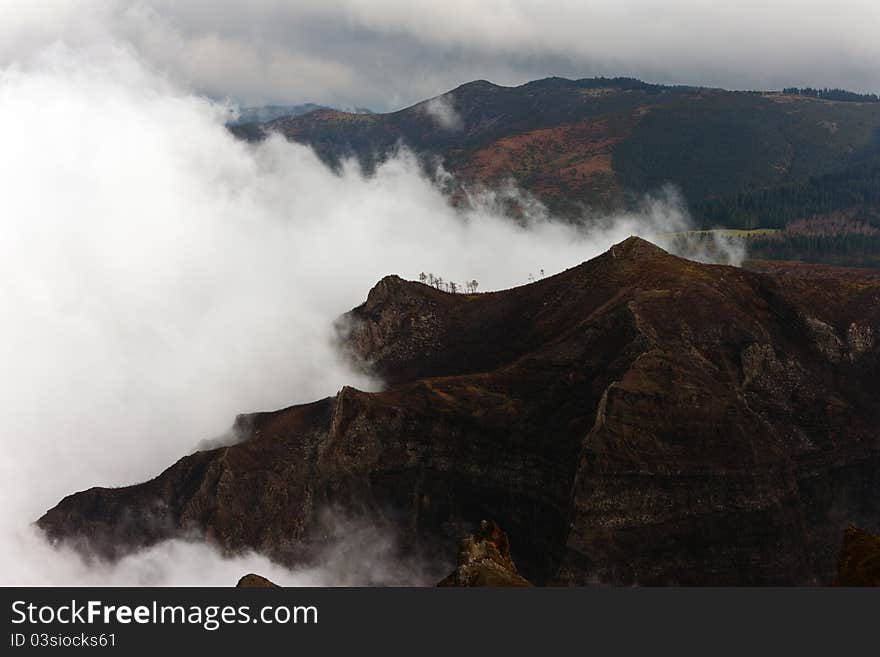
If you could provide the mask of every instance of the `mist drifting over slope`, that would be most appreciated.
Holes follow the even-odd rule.
[[[225,560],[200,544],[174,541],[111,565],[89,563],[43,542],[29,524],[68,493],[95,485],[118,486],[150,478],[199,444],[228,430],[236,413],[281,407],[334,394],[344,384],[372,390],[382,385],[349,369],[333,349],[332,323],[339,314],[360,303],[373,283],[390,272],[412,279],[427,270],[456,281],[478,279],[481,291],[524,284],[530,272],[553,273],[594,256],[631,234],[681,229],[687,222],[673,196],[650,201],[642,213],[606,219],[601,229],[586,233],[554,222],[534,203],[534,216],[519,224],[502,215],[496,192],[477,193],[471,210],[457,210],[405,151],[367,178],[352,163],[337,174],[325,168],[309,149],[274,137],[255,147],[236,141],[223,126],[229,110],[190,92],[144,61],[134,48],[96,26],[88,43],[66,44],[63,38],[17,62],[7,57],[0,72],[0,275],[2,395],[0,410],[0,581],[5,584],[232,584],[242,573],[255,569],[283,584],[389,581],[379,566],[391,550],[390,538],[358,528],[354,538],[363,548],[355,559],[343,547],[316,569],[291,573],[254,554]]]

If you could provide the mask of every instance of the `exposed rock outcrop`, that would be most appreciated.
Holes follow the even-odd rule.
[[[270,588],[277,587],[279,586],[264,577],[253,573],[242,576],[236,585],[237,588]]]
[[[456,569],[437,584],[441,587],[527,587],[533,585],[519,574],[511,557],[508,536],[494,522],[483,520],[477,533],[466,537],[460,545]]]
[[[239,419],[240,443],[186,456],[150,482],[119,489],[94,488],[65,498],[38,522],[49,537],[113,557],[172,536],[197,534],[230,552],[253,548],[287,565],[308,563],[328,545],[319,523],[323,509],[340,509],[394,531],[402,549],[448,556],[466,528],[493,517],[509,534],[519,572],[536,584],[606,583],[751,585],[831,583],[836,573],[840,536],[850,520],[874,532],[880,526],[880,351],[871,337],[880,329],[880,282],[776,276],[681,260],[642,240],[632,237],[598,258],[533,284],[501,292],[453,295],[394,277],[385,278],[341,324],[349,351],[381,375],[389,387],[376,394],[345,388],[332,398]]]
[[[874,330],[870,325],[861,325],[855,322],[850,324],[847,331],[848,356],[851,361],[855,362],[863,355],[871,352],[875,345]]]

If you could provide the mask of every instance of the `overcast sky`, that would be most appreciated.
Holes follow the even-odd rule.
[[[352,165],[336,175],[307,148],[276,136],[253,148],[235,139],[224,126],[225,110],[204,95],[255,102],[304,101],[396,108],[478,77],[509,84],[552,74],[573,76],[628,74],[650,79],[748,87],[814,83],[873,89],[875,11],[759,9],[739,13],[702,2],[650,10],[647,2],[550,10],[544,2],[423,3],[348,0],[330,9],[317,2],[202,0],[0,0],[0,281],[0,400],[0,584],[232,583],[241,572],[262,572],[282,583],[304,582],[300,575],[275,573],[265,559],[229,562],[204,546],[164,544],[109,572],[46,547],[29,525],[63,496],[90,486],[141,482],[206,440],[224,435],[236,413],[319,399],[351,384],[363,389],[378,385],[337,359],[333,321],[363,300],[373,282],[392,271],[411,279],[428,270],[455,281],[479,279],[481,291],[525,283],[531,271],[557,272],[598,254],[633,233],[652,238],[689,227],[675,193],[647,199],[639,213],[606,218],[593,232],[549,221],[541,206],[525,202],[527,221],[512,221],[502,213],[514,188],[474,193],[474,209],[456,210],[415,159],[402,152],[366,178]],[[385,537],[350,537],[364,577],[389,564]],[[331,549],[320,583],[347,583]]]
[[[788,85],[840,86],[859,91],[880,91],[880,43],[875,34],[880,21],[880,3],[867,0],[833,1],[799,0],[478,0],[72,0],[4,0],[0,5],[0,56],[5,64],[25,57],[54,39],[76,44],[108,34],[133,46],[142,56],[180,82],[210,96],[254,103],[311,101],[344,106],[366,106],[380,111],[399,108],[478,78],[511,85],[550,75],[577,77],[626,75],[656,82],[690,83],[741,89],[776,88]]]
[[[452,281],[478,280],[480,291],[525,284],[535,272],[555,273],[597,255],[634,233],[651,239],[690,227],[680,197],[670,191],[646,199],[639,211],[605,218],[592,230],[555,222],[543,207],[511,186],[470,191],[468,208],[456,208],[415,157],[402,151],[365,177],[353,162],[334,173],[308,148],[277,135],[255,146],[239,141],[225,128],[225,108],[173,82],[136,48],[82,12],[72,12],[66,30],[79,45],[45,42],[60,14],[31,14],[31,33],[17,35],[16,63],[0,67],[0,316],[0,576],[0,584],[231,584],[245,572],[261,572],[282,584],[426,583],[442,576],[403,567],[394,555],[393,535],[368,525],[331,523],[341,544],[323,552],[316,569],[283,573],[263,558],[245,554],[230,563],[207,546],[164,544],[111,567],[48,547],[30,524],[67,494],[96,485],[122,485],[146,480],[195,448],[230,441],[229,429],[237,413],[280,408],[333,395],[345,385],[373,391],[381,384],[338,357],[335,323],[341,314],[363,302],[374,283],[392,272],[414,280],[425,270]],[[205,75],[210,58],[173,72],[172,77]],[[163,54],[147,33],[140,40],[175,63],[173,48]],[[513,206],[526,210],[513,221],[504,211]],[[249,78],[228,76],[230,86]],[[11,40],[0,38],[9,58]]]

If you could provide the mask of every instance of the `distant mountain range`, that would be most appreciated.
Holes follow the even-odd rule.
[[[431,167],[438,159],[463,182],[492,184],[510,178],[543,201],[557,214],[577,218],[586,206],[603,210],[622,209],[669,183],[681,191],[699,225],[739,229],[784,228],[792,223],[831,216],[880,230],[880,104],[875,96],[841,91],[787,88],[784,92],[735,92],[701,87],[656,85],[626,78],[573,80],[549,77],[516,87],[502,87],[486,81],[473,81],[435,98],[388,114],[354,114],[325,108],[263,121],[242,122],[232,128],[239,137],[256,141],[272,130],[311,146],[332,166],[345,157],[356,157],[368,170],[404,143]]]
[[[300,116],[318,110],[334,109],[327,106],[311,103],[305,103],[297,105],[269,105],[238,108],[237,115],[228,122],[229,127],[256,123],[265,123],[286,116]],[[354,108],[351,113],[360,114],[372,114],[371,110],[364,108]]]

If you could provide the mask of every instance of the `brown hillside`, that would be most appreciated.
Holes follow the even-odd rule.
[[[395,529],[403,550],[447,555],[465,529],[492,517],[509,533],[516,563],[525,578],[539,584],[797,584],[830,583],[835,575],[840,535],[850,521],[876,532],[880,509],[880,285],[831,278],[820,282],[695,263],[677,258],[640,239],[630,238],[596,259],[527,286],[486,294],[454,295],[392,276],[377,283],[364,304],[348,314],[347,348],[387,379],[387,391],[372,394],[345,387],[332,399],[239,418],[240,444],[186,456],[150,482],[119,489],[95,488],[67,497],[38,521],[47,535],[111,557],[180,534],[201,536],[232,552],[251,547],[289,564],[309,562],[328,543],[319,518],[328,507]]]

